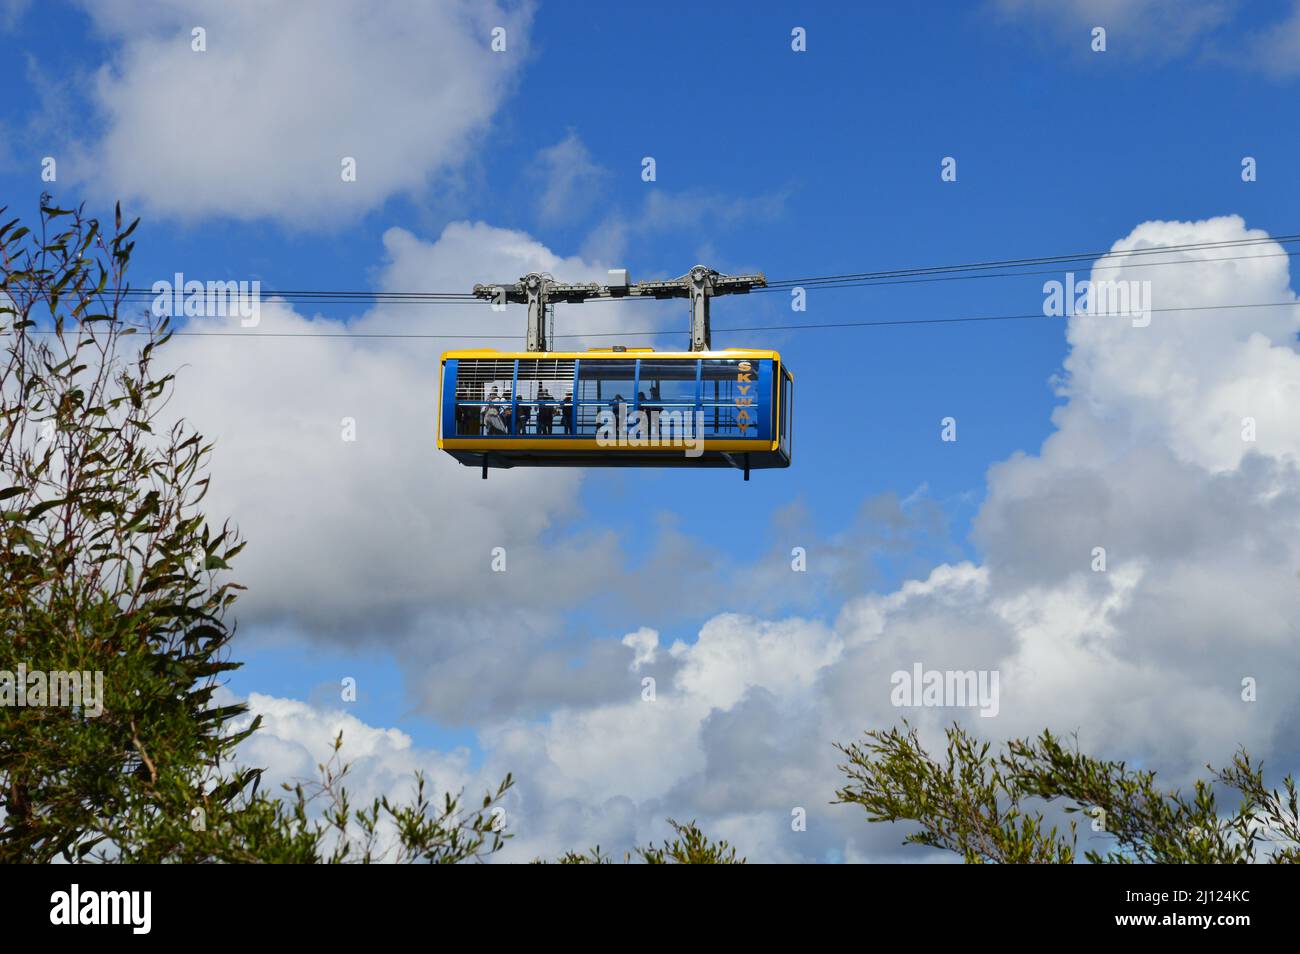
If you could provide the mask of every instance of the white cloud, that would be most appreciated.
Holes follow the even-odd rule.
[[[1069,392],[1088,402],[1090,412],[1104,418],[1127,417],[1135,440],[1164,441],[1175,455],[1214,470],[1236,469],[1247,452],[1256,451],[1272,457],[1300,459],[1300,429],[1295,427],[1300,399],[1300,357],[1293,346],[1298,310],[1294,307],[1207,310],[1225,305],[1294,301],[1285,258],[1277,245],[1185,252],[1157,256],[1109,257],[1098,263],[1108,269],[1097,276],[1117,281],[1151,281],[1152,305],[1157,309],[1197,308],[1202,310],[1156,313],[1149,328],[1134,328],[1122,320],[1073,322],[1070,327]],[[1267,238],[1263,230],[1247,230],[1239,216],[1227,216],[1199,222],[1149,222],[1111,249],[1117,252],[1193,243]],[[1252,416],[1257,422],[1258,442],[1242,441],[1242,420]],[[1137,264],[1156,261],[1200,263],[1155,268]]]
[[[0,0],[0,30],[8,31],[14,29],[30,7],[32,0]]]
[[[715,239],[721,235],[747,225],[768,223],[778,220],[783,214],[793,189],[788,188],[752,196],[730,196],[706,190],[674,192],[656,184],[632,213],[614,210],[595,226],[584,245],[584,255],[610,260],[623,259],[632,240],[649,235],[672,234],[681,236],[695,262],[718,262]],[[685,266],[672,277],[685,272],[689,266]],[[634,280],[645,276],[633,275]]]
[[[1145,57],[1168,58],[1182,54],[1230,19],[1234,9],[1223,0],[993,0],[1002,15],[1046,25],[1060,40],[1076,44],[1081,53],[1089,52],[1092,27],[1104,27],[1107,32],[1107,54],[1125,57]]]
[[[253,692],[246,701],[250,711],[231,727],[237,731],[247,727],[255,717],[261,716],[264,725],[239,748],[240,762],[265,769],[263,784],[278,792],[280,784],[319,779],[318,765],[331,761],[334,739],[342,732],[341,760],[352,766],[346,785],[359,803],[385,795],[409,796],[415,771],[424,772],[435,792],[458,791],[471,781],[468,751],[462,750],[446,753],[414,748],[410,737],[396,729],[374,728],[341,709],[325,709],[294,700]],[[223,705],[236,701],[232,695],[222,691]]]
[[[613,539],[602,533],[555,535],[576,514],[575,499],[582,472],[570,470],[495,471],[489,481],[435,449],[439,360],[442,349],[473,345],[474,341],[343,338],[324,335],[383,333],[522,336],[522,307],[498,315],[485,305],[381,306],[350,323],[303,315],[281,302],[263,303],[257,329],[239,329],[239,319],[191,319],[186,331],[245,331],[230,337],[178,337],[166,351],[181,373],[173,407],[216,443],[207,512],[215,518],[231,515],[251,544],[238,560],[236,577],[253,584],[240,606],[245,624],[281,620],[359,639],[371,638],[435,606],[444,618],[485,605],[495,612],[563,607],[601,581],[593,569],[612,564]],[[604,274],[586,261],[559,258],[525,235],[480,224],[454,223],[432,244],[396,228],[385,234],[386,263],[380,274],[381,288],[468,287],[475,278],[510,278],[538,269],[579,280]],[[491,550],[506,547],[508,573],[490,573]],[[607,328],[623,327],[622,310],[608,307],[600,313]],[[355,441],[345,440],[345,418],[354,421]]]
[[[575,132],[570,131],[563,140],[540,151],[535,164],[535,172],[542,182],[542,188],[537,201],[539,219],[546,223],[553,223],[579,217],[591,208],[598,197],[601,184],[608,176],[608,171],[593,161],[588,149]]]
[[[1293,2],[1290,14],[1282,21],[1256,35],[1250,60],[1278,77],[1292,77],[1300,73],[1300,2]]]
[[[615,682],[629,662],[616,642],[584,650],[585,674],[576,670],[560,619],[563,609],[609,594],[622,577],[624,558],[614,533],[582,523],[582,471],[550,468],[493,471],[489,481],[435,448],[440,353],[445,349],[476,346],[486,336],[509,334],[517,339],[483,342],[503,349],[522,345],[523,306],[498,314],[485,305],[382,305],[350,322],[302,315],[284,303],[266,302],[256,329],[239,329],[239,319],[190,319],[188,332],[233,331],[232,337],[176,337],[162,353],[179,374],[172,408],[216,444],[205,511],[211,520],[233,519],[250,544],[234,563],[233,579],[250,586],[237,605],[243,638],[295,637],[392,653],[401,664],[416,702],[435,717],[454,722],[542,711],[563,703],[594,704],[621,690]],[[432,243],[397,228],[384,234],[385,260],[375,273],[380,289],[469,288],[475,280],[508,280],[535,269],[575,281],[604,278],[604,267],[576,258],[562,258],[525,234],[477,223],[453,223]],[[636,305],[562,309],[559,332],[586,325],[614,331],[645,320]],[[323,337],[366,332],[465,335],[469,340],[420,340]],[[507,572],[492,572],[492,550],[506,548]],[[345,441],[345,418],[355,430],[355,441]]]
[[[1260,71],[1282,80],[1300,74],[1300,0],[1291,0],[1287,13],[1278,21],[1259,26],[1258,8],[1225,0],[991,0],[991,7],[1005,19],[1045,27],[1056,41],[1073,49],[1080,56],[1090,55],[1091,29],[1101,26],[1107,30],[1107,54],[1130,60],[1137,58],[1160,61],[1194,53],[1206,62],[1224,64],[1250,71]]]
[[[441,174],[464,162],[510,89],[526,57],[531,7],[450,0],[424,3],[372,2],[362,8],[345,0],[297,0],[269,5],[245,0],[216,4],[153,0],[149,4],[114,2],[86,4],[97,28],[117,45],[116,56],[95,75],[94,98],[104,125],[103,139],[83,147],[75,165],[81,179],[110,197],[141,205],[150,213],[183,217],[275,218],[299,225],[336,225],[377,206],[396,193],[419,193]],[[507,52],[491,52],[491,30],[507,28]],[[206,29],[206,53],[191,50],[191,30]],[[356,160],[356,182],[342,181],[343,158]]]

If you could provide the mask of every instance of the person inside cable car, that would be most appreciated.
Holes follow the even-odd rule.
[[[547,390],[544,383],[539,387],[538,396],[538,408],[537,431],[539,435],[549,435],[552,429],[553,415],[554,409],[545,402],[553,401],[553,397]]]
[[[657,433],[658,419],[663,407],[648,402],[645,392],[638,392],[638,408],[644,415],[643,419],[646,423],[646,436]],[[650,397],[653,401],[658,399],[657,387],[652,386],[650,392]]]
[[[645,395],[640,395],[641,409],[645,411],[648,423],[648,428],[651,434],[657,433],[659,416],[663,408],[656,403],[646,404]],[[657,403],[661,397],[661,390],[658,382],[653,382],[650,387],[650,400]]]
[[[473,418],[476,416],[472,407],[466,404],[458,403],[456,410],[456,434],[461,435],[468,435],[475,431],[475,424],[479,423],[479,433],[481,433],[481,422],[474,422]],[[458,391],[457,398],[458,402],[469,400],[470,394]]]
[[[561,407],[561,421],[562,431],[565,435],[573,433],[573,413],[572,392],[566,392]]]
[[[626,399],[619,393],[614,396],[609,403],[612,417],[611,426],[617,434],[620,423],[627,425],[631,423],[627,418],[626,405]]]
[[[490,435],[495,434],[507,433],[508,429],[502,419],[501,408],[501,398],[497,388],[493,386],[483,412],[484,434]]]
[[[526,433],[528,428],[531,415],[531,408],[524,400],[521,393],[516,415],[516,434],[522,435]]]

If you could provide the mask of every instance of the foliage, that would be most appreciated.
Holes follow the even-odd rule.
[[[165,318],[129,328],[122,321],[124,277],[138,220],[123,228],[119,209],[111,236],[77,210],[58,209],[43,196],[38,234],[10,221],[0,225],[3,355],[0,362],[0,553],[5,583],[0,600],[0,671],[102,672],[102,713],[66,707],[0,708],[0,802],[5,814],[0,860],[47,861],[59,855],[73,859],[120,835],[118,819],[145,806],[187,817],[192,807],[214,810],[257,777],[247,770],[203,791],[195,787],[195,767],[214,764],[257,726],[235,734],[224,730],[242,708],[212,704],[217,675],[236,667],[222,657],[233,632],[224,619],[239,586],[216,578],[243,546],[229,527],[211,528],[197,509],[208,487],[203,468],[212,446],[180,424],[165,428],[160,421],[174,378],[155,369],[155,352],[171,336]],[[125,346],[136,332],[143,340],[134,349]],[[9,691],[24,689],[10,676]]]
[[[156,369],[158,352],[172,336],[168,318],[128,316],[126,275],[138,219],[123,227],[119,207],[110,236],[81,211],[56,208],[44,195],[35,234],[12,219],[0,225],[0,332],[4,337],[0,376],[0,687],[0,861],[100,860],[105,861],[416,861],[440,863],[482,858],[500,848],[504,838],[492,809],[513,783],[509,777],[474,810],[462,809],[459,795],[432,803],[418,774],[414,802],[396,805],[383,798],[355,810],[342,783],[338,740],[319,781],[293,787],[284,799],[259,791],[260,770],[234,766],[233,750],[260,726],[259,718],[241,722],[246,706],[217,704],[218,678],[239,665],[226,658],[234,630],[227,615],[241,587],[225,578],[243,545],[229,525],[212,528],[201,511],[212,445],[182,422],[164,424],[175,377]],[[102,675],[102,698],[66,705],[16,706],[21,672],[83,672]]]
[[[274,797],[254,790],[241,792],[232,804],[222,806],[200,827],[153,816],[130,828],[136,834],[125,843],[120,862],[251,863],[418,863],[441,864],[481,861],[502,848],[507,838],[497,807],[514,783],[509,775],[473,809],[463,807],[461,795],[445,794],[437,805],[426,795],[427,780],[418,772],[414,774],[415,792],[411,802],[395,803],[383,796],[358,809],[343,784],[351,769],[341,761],[342,733],[335,737],[331,758],[318,766],[318,779],[284,786],[286,796]]]
[[[630,863],[634,855],[645,864],[744,864],[746,859],[737,856],[737,850],[724,840],[712,841],[699,828],[694,821],[684,824],[668,818],[676,837],[671,840],[665,840],[661,846],[649,845],[637,848],[634,852],[625,853],[623,863]],[[556,859],[558,864],[613,864],[612,858],[597,846],[585,853],[569,852]]]
[[[998,755],[955,724],[947,730],[946,758],[941,762],[927,754],[914,727],[905,725],[905,730],[870,731],[865,742],[837,747],[848,759],[840,768],[850,781],[837,792],[837,802],[862,805],[871,822],[911,821],[918,826],[904,841],[954,851],[968,862],[1067,863],[1077,860],[1078,829],[1072,820],[1067,831],[1048,824],[1043,810],[1059,801],[1067,813],[1087,813],[1090,827],[1110,843],[1102,850],[1086,850],[1082,857],[1093,863],[1206,863],[1295,862],[1300,860],[1300,827],[1297,823],[1297,793],[1293,778],[1286,777],[1281,791],[1266,788],[1262,769],[1253,765],[1245,751],[1238,753],[1231,766],[1195,783],[1192,794],[1161,790],[1154,771],[1132,770],[1123,762],[1103,761],[1084,754],[1045,730],[1037,739],[1011,740]],[[1216,786],[1239,795],[1232,810],[1221,807]]]

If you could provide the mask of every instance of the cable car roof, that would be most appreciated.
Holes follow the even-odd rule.
[[[441,355],[442,360],[454,359],[494,358],[503,359],[543,359],[621,358],[626,359],[648,357],[693,360],[704,358],[750,357],[764,359],[780,360],[780,352],[769,349],[735,348],[718,349],[707,351],[658,351],[652,348],[591,348],[584,351],[504,351],[488,348],[449,350]]]

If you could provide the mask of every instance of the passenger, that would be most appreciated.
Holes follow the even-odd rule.
[[[501,398],[497,388],[493,386],[483,410],[483,434],[488,435],[494,435],[508,432],[501,415]]]
[[[526,433],[529,425],[531,414],[531,407],[525,402],[521,393],[519,403],[517,409],[517,426],[516,433],[521,435]]]
[[[610,408],[613,415],[613,420],[612,424],[616,431],[619,427],[621,415],[621,410],[627,404],[621,394],[616,394],[610,402]],[[623,410],[622,414],[627,414]]]
[[[511,424],[513,416],[513,401],[512,390],[507,388],[503,396],[501,414],[503,423],[508,434],[511,430]]]
[[[561,418],[562,432],[565,434],[573,434],[573,409],[572,396],[571,392],[566,392],[561,408]]]
[[[646,397],[644,391],[639,391],[637,395],[637,400],[636,405],[637,411],[645,414],[647,419],[649,415],[649,409],[646,404]],[[634,417],[629,423],[629,430],[639,431],[640,417]],[[639,436],[646,439],[650,433],[643,433]],[[649,430],[647,425],[647,431]]]
[[[553,396],[549,393],[543,383],[538,390],[538,414],[537,427],[539,435],[551,435],[554,409],[547,402],[553,401]]]
[[[639,409],[645,413],[650,435],[658,435],[658,422],[659,416],[662,411],[662,407],[654,403],[646,404],[646,397],[642,393],[639,397]],[[657,402],[660,397],[660,389],[657,382],[650,387],[650,402]]]

